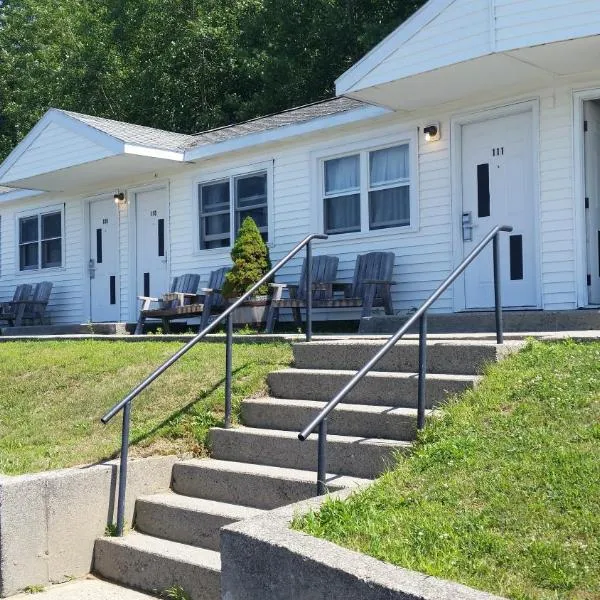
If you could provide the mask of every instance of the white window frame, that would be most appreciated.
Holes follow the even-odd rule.
[[[16,274],[27,276],[29,274],[34,273],[64,270],[65,266],[65,253],[66,249],[65,238],[65,204],[58,204],[15,213],[15,270]],[[61,227],[61,238],[47,238],[50,239],[61,239],[61,264],[47,267],[42,267],[42,241],[47,241],[42,239],[41,222],[44,215],[52,214],[54,213],[60,213]],[[38,263],[36,268],[21,269],[20,256],[20,220],[37,216],[38,222]]]
[[[232,225],[231,221],[232,193],[232,178],[223,178],[215,180],[199,183],[197,187],[197,211],[199,235],[198,240],[199,250],[214,250],[229,247],[231,240]],[[229,214],[229,231],[224,235],[216,235],[208,242],[218,239],[225,239],[225,236],[229,237],[230,243],[224,246],[220,246],[213,248],[202,248],[202,240],[204,227],[202,225],[203,219],[220,215]],[[204,186],[224,184],[228,184],[228,198],[227,209],[224,208],[213,212],[202,212],[200,188]]]
[[[331,239],[340,240],[366,237],[383,236],[393,234],[416,232],[419,228],[418,183],[418,137],[416,127],[414,130],[345,144],[340,139],[335,147],[330,147],[312,153],[314,169],[316,175],[315,200],[313,204],[316,216],[315,223],[318,231],[325,232],[325,218],[324,213],[325,185],[324,166],[326,161],[347,156],[360,154],[360,231],[340,233],[331,233]],[[395,183],[378,186],[371,186],[369,175],[369,153],[375,151],[403,145],[408,145],[409,159],[409,180],[404,185],[409,185],[410,224],[371,229],[369,225],[369,191],[397,187]],[[345,194],[330,194],[326,197]]]
[[[194,254],[205,256],[207,253],[224,254],[229,253],[235,241],[237,210],[235,198],[236,179],[255,174],[266,173],[267,185],[267,223],[268,239],[267,246],[273,247],[275,237],[274,230],[273,201],[273,160],[264,162],[226,169],[217,170],[193,180],[192,211],[194,222]],[[230,240],[229,245],[216,248],[201,248],[200,203],[199,186],[229,180],[229,205],[230,227]]]

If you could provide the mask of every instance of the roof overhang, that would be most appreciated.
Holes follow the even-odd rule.
[[[60,110],[50,109],[11,153],[0,166],[0,185],[15,188],[24,188],[52,192],[71,192],[103,184],[108,180],[125,180],[184,162],[184,151],[174,151],[127,143],[76,119]]]
[[[597,71],[600,65],[600,35],[508,51],[492,53],[425,72],[389,81],[384,81],[345,93],[349,97],[398,110],[412,111],[421,108],[433,107],[487,93],[497,94],[498,90],[509,89],[524,92],[531,91],[547,85],[554,85],[559,78]]]
[[[35,197],[40,195],[44,193],[44,192],[38,190],[24,189],[14,189],[0,193],[0,204]]]

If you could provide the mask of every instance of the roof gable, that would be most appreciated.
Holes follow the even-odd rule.
[[[336,93],[341,95],[357,84],[365,75],[369,73],[391,54],[394,50],[409,41],[414,35],[425,27],[430,21],[434,19],[446,8],[454,2],[454,0],[430,0],[418,10],[385,38],[362,58],[339,77],[336,81]]]
[[[357,98],[366,99],[359,91],[430,72],[494,54],[510,54],[536,46],[600,35],[600,6],[597,0],[431,0],[336,81],[337,93],[352,95]]]
[[[37,187],[48,185],[47,176],[54,174],[68,184],[62,172],[66,169],[86,169],[93,172],[98,161],[113,161],[120,157],[125,159],[131,175],[138,169],[153,170],[161,161],[180,162],[184,161],[184,146],[193,137],[151,128],[55,109],[50,109],[19,144],[0,166],[0,185],[50,190],[55,188]],[[58,185],[55,180],[51,186]]]
[[[0,166],[0,184],[9,184],[14,181],[79,164],[96,160],[117,154],[122,148],[122,143],[108,135],[91,128],[79,124],[61,111],[51,108],[11,153]]]

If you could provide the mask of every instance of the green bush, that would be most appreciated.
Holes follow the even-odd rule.
[[[267,246],[262,238],[254,220],[250,217],[246,217],[241,226],[231,253],[233,266],[226,276],[222,291],[224,297],[229,298],[238,297],[242,295],[272,268]],[[266,283],[257,290],[256,295],[267,295],[270,287]]]

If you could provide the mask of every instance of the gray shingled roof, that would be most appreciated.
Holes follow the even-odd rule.
[[[126,143],[140,145],[164,150],[181,151],[188,145],[194,136],[166,131],[149,127],[132,124],[78,113],[69,111],[61,111],[77,120],[98,130],[108,134]]]
[[[356,109],[367,105],[359,101],[342,97],[331,99],[291,109],[275,114],[250,120],[239,124],[235,124],[199,133],[195,135],[192,143],[188,148],[196,147],[225,141],[250,134],[271,130],[290,125],[303,123],[315,119]]]
[[[366,105],[361,102],[347,98],[340,97],[287,110],[280,113],[254,119],[241,123],[222,127],[191,135],[182,134],[68,111],[61,111],[73,118],[94,128],[110,135],[126,143],[146,146],[164,150],[183,151],[193,148],[221,142],[251,134],[277,129],[289,125],[304,123],[315,119],[356,109]]]

